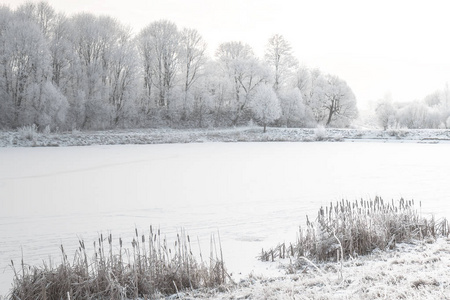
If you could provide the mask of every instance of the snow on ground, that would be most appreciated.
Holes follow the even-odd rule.
[[[226,266],[237,283],[252,273],[254,277],[277,278],[284,273],[276,265],[259,262],[255,258],[261,249],[273,247],[279,242],[295,240],[297,226],[304,224],[305,215],[314,216],[320,206],[345,198],[350,200],[380,195],[386,199],[411,198],[422,202],[422,213],[434,213],[440,216],[450,216],[448,173],[450,167],[449,144],[441,142],[437,144],[407,143],[374,143],[363,140],[358,143],[198,143],[187,144],[94,146],[86,147],[0,147],[0,294],[5,294],[11,285],[12,272],[9,266],[11,258],[17,263],[23,257],[26,264],[40,264],[51,256],[56,263],[60,257],[59,245],[63,244],[69,256],[77,248],[79,236],[91,247],[98,234],[112,232],[114,238],[132,239],[135,225],[142,233],[146,233],[150,225],[158,227],[171,239],[183,226],[192,237],[198,237],[204,257],[209,251],[210,234],[220,232]],[[138,132],[98,133],[107,142],[117,142],[115,134],[148,137],[148,130]],[[255,129],[223,130],[225,136],[249,138]],[[74,139],[70,133],[67,138],[74,146],[86,136],[87,144],[96,141],[95,134],[80,133],[80,140]],[[447,131],[436,131],[432,138],[445,140]],[[176,141],[173,134],[158,132],[162,139]],[[191,138],[192,131],[179,131],[178,135]],[[259,132],[254,131],[254,136],[270,137]],[[312,131],[306,136],[311,139],[318,134]],[[2,133],[2,142],[7,134],[12,135],[17,133]],[[298,132],[294,130],[290,133],[294,138]],[[203,131],[199,134],[204,142],[205,136]],[[61,145],[66,145],[59,134]]]
[[[237,128],[213,129],[139,129],[95,131],[79,131],[56,133],[33,133],[27,136],[23,131],[0,131],[0,147],[10,147],[45,146],[49,147],[64,146],[107,145],[132,144],[156,144],[202,142],[250,142],[283,141],[297,142],[302,141],[337,141],[352,140],[391,141],[411,141],[433,143],[450,141],[450,130],[425,129],[421,130],[391,129],[386,131],[378,130],[346,129],[338,129],[268,128],[268,133],[262,134],[262,128],[256,127],[241,127]]]
[[[367,256],[358,257],[344,262],[342,266],[338,263],[318,264],[319,270],[317,270],[311,265],[306,264],[290,274],[276,277],[250,275],[249,278],[227,288],[205,292],[194,291],[183,294],[184,299],[271,299],[400,299],[450,299],[450,239],[442,238],[433,243],[417,242],[410,244],[398,244],[396,249],[385,252],[377,251]],[[280,262],[280,268],[286,268]],[[285,265],[290,263],[284,261]]]

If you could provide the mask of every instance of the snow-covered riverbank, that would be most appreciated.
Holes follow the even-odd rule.
[[[95,131],[79,131],[56,133],[46,133],[30,132],[25,130],[11,131],[0,131],[0,147],[21,147],[36,146],[41,147],[50,146],[75,146],[98,145],[141,144],[149,144],[219,142],[263,142],[267,141],[290,142],[335,141],[350,141],[369,140],[384,142],[389,141],[408,141],[428,143],[450,142],[450,130],[420,130],[394,129],[385,131],[379,130],[345,129],[327,129],[321,128],[317,129],[293,128],[268,128],[266,133],[262,133],[262,128],[256,127],[240,127],[238,128],[212,129],[138,129]]]
[[[433,243],[429,242],[416,242],[408,244],[398,244],[394,250],[385,251],[376,251],[369,255],[355,258],[344,262],[342,267],[337,263],[320,264],[318,271],[311,265],[306,264],[292,274],[275,277],[267,277],[256,274],[250,274],[249,278],[229,287],[216,290],[202,292],[198,291],[183,293],[184,299],[279,299],[378,299],[450,299],[450,239],[442,238]],[[278,264],[289,264],[288,260]]]

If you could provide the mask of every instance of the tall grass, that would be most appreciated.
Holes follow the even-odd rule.
[[[292,244],[281,244],[274,248],[267,251],[263,249],[259,259],[265,261],[274,260],[275,258],[302,257],[318,261],[339,260],[352,256],[368,254],[375,249],[382,249],[393,248],[397,242],[404,242],[414,239],[423,239],[449,235],[449,225],[446,219],[436,221],[433,216],[430,220],[422,217],[414,206],[414,200],[407,201],[401,198],[398,202],[385,202],[381,197],[377,197],[373,200],[363,200],[351,202],[343,200],[319,210],[316,221],[311,222],[307,216],[306,228],[300,227],[296,243]]]
[[[166,240],[162,235],[159,229],[155,233],[151,227],[148,235],[139,235],[137,228],[131,244],[131,249],[126,249],[123,245],[122,239],[118,238],[118,251],[111,234],[106,236],[100,235],[98,240],[94,242],[94,254],[89,258],[83,239],[79,241],[79,247],[71,263],[61,244],[62,263],[54,268],[51,264],[30,267],[25,265],[22,260],[19,271],[12,263],[15,275],[10,299],[134,299],[138,298],[150,299],[157,295],[168,295],[177,293],[182,290],[206,287],[214,287],[226,283],[227,277],[222,256],[212,251],[208,262],[204,261],[200,252],[201,262],[197,261],[192,251],[190,238],[184,230],[177,234],[173,247],[169,247]],[[211,239],[212,247],[216,247],[214,235]]]

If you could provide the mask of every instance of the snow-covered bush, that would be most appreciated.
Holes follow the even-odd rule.
[[[402,138],[406,136],[408,131],[408,129],[404,127],[393,127],[395,128],[390,128],[387,130],[386,131],[388,135],[393,137]]]
[[[34,124],[28,126],[24,126],[18,129],[18,133],[19,135],[22,139],[26,139],[31,141],[35,141],[38,135],[38,133],[37,126]]]
[[[390,96],[385,96],[385,98],[377,103],[375,110],[376,117],[379,125],[384,129],[382,130],[386,130],[391,126],[394,121],[395,123],[395,118],[396,110],[392,102],[392,100]]]
[[[318,125],[314,130],[314,134],[316,142],[317,141],[322,141],[326,139],[328,135],[327,130],[323,125]]]
[[[42,131],[43,134],[45,135],[49,135],[51,132],[50,125],[47,125]]]

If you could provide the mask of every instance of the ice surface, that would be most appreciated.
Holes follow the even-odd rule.
[[[314,216],[320,206],[344,198],[351,200],[379,195],[387,199],[402,197],[422,202],[422,212],[450,216],[450,190],[448,170],[450,170],[450,144],[382,143],[349,143],[227,143],[103,146],[48,148],[0,148],[0,294],[5,294],[12,284],[11,258],[18,264],[23,253],[25,264],[40,264],[50,256],[56,262],[60,259],[59,244],[63,244],[70,257],[78,244],[78,237],[82,237],[91,247],[98,234],[112,232],[114,238],[132,239],[135,225],[142,233],[147,233],[150,225],[158,227],[170,238],[183,226],[192,237],[199,237],[204,257],[208,254],[210,234],[220,232],[225,261],[230,273],[246,275],[250,273],[276,272],[270,264],[260,263],[255,259],[262,247],[269,248],[284,240],[294,241],[298,225],[303,225],[305,215]]]

